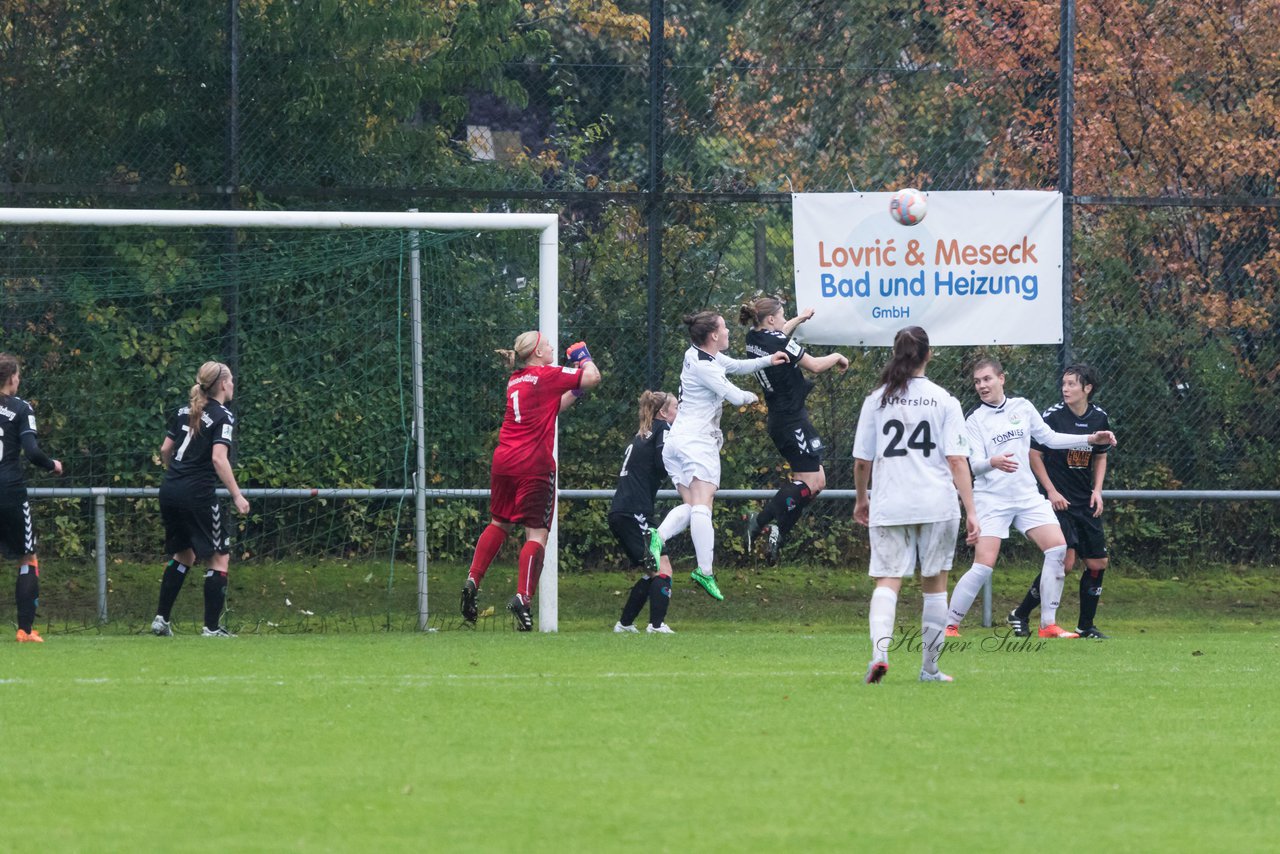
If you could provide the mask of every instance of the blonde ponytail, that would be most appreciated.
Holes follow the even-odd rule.
[[[208,361],[201,366],[197,373],[197,383],[191,387],[189,394],[189,403],[190,409],[189,424],[192,435],[198,435],[201,428],[201,417],[213,391],[218,384],[223,378],[223,370],[229,376],[231,371],[224,364],[214,361]]]
[[[515,338],[513,349],[499,349],[494,351],[502,358],[507,370],[514,370],[518,362],[522,366],[526,364],[538,347],[542,339],[540,332],[536,331],[526,331]]]
[[[652,424],[657,415],[667,404],[671,398],[671,394],[660,391],[651,391],[647,390],[639,397],[639,424],[637,435],[642,438],[648,435],[652,430]]]

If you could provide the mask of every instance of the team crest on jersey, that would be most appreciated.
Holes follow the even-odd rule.
[[[1015,414],[1010,413],[1009,418],[1010,423],[1014,425],[1020,424],[1020,418]]]

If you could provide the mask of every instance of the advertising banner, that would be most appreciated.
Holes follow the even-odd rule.
[[[925,328],[934,346],[996,344],[1056,344],[1062,342],[1062,194],[1052,191],[948,191],[926,193],[927,209],[923,220],[911,226],[901,224],[890,214],[891,193],[793,194],[793,219],[796,311],[814,307],[816,316],[797,330],[797,337],[809,343],[890,346],[897,330],[910,324]]]

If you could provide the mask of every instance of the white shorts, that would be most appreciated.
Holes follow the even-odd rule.
[[[979,521],[982,537],[996,537],[1007,540],[1011,525],[1016,527],[1020,533],[1025,535],[1027,531],[1045,525],[1059,525],[1058,520],[1049,501],[1045,499],[1037,503],[1018,508],[1000,508],[989,510],[979,508]]]
[[[903,577],[913,575],[918,558],[921,577],[931,577],[951,569],[955,552],[960,519],[903,525],[871,526],[870,531],[871,555],[869,575],[873,577]]]
[[[721,468],[720,451],[722,441],[712,436],[689,435],[674,437],[669,435],[663,446],[663,463],[673,482],[678,487],[688,487],[694,478],[719,487]]]

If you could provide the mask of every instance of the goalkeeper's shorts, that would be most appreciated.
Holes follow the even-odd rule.
[[[490,514],[497,521],[537,529],[549,529],[555,506],[555,471],[543,474],[527,475],[507,475],[495,473],[491,474]]]

